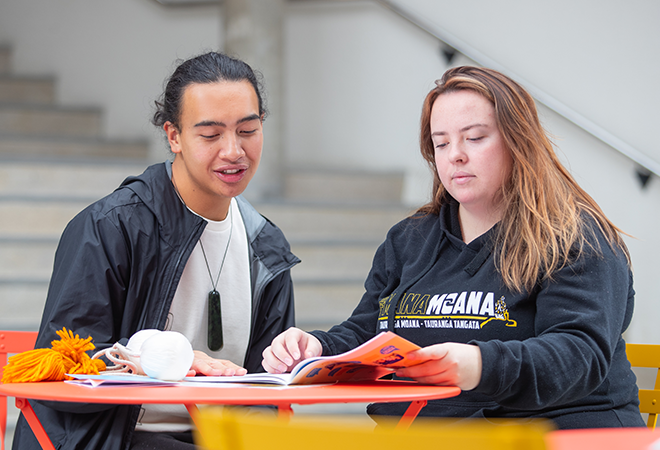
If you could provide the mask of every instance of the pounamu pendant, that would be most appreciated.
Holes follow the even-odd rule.
[[[224,344],[222,324],[221,301],[220,295],[218,291],[214,289],[208,293],[208,346],[211,351],[218,351],[222,349]]]

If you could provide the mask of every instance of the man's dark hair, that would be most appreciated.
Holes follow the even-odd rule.
[[[160,100],[155,102],[156,109],[151,122],[161,129],[166,122],[171,122],[178,130],[181,111],[181,103],[185,89],[192,83],[213,83],[223,81],[232,81],[236,82],[247,81],[253,86],[258,99],[260,116],[265,117],[267,112],[263,99],[261,77],[259,73],[254,71],[247,63],[218,52],[209,52],[181,62],[166,83],[165,90]]]

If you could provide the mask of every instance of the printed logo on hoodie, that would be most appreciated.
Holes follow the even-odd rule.
[[[480,329],[493,320],[505,321],[507,327],[517,327],[517,322],[510,318],[504,295],[496,300],[494,292],[468,291],[459,293],[427,294],[405,293],[397,305],[394,319],[394,328],[437,328]],[[391,306],[395,301],[396,293],[380,300],[379,325],[380,329],[386,329]]]

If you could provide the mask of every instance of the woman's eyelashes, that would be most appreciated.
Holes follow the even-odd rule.
[[[479,137],[466,138],[466,141],[472,142],[473,143],[478,142],[484,139],[486,137],[484,136],[477,136]],[[448,142],[439,142],[441,143],[436,143],[435,148],[438,149],[443,149],[447,147],[450,143]]]

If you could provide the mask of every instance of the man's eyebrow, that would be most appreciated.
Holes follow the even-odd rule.
[[[226,127],[226,124],[223,122],[209,120],[203,121],[198,123],[193,126],[195,127],[204,127],[213,126]],[[252,114],[245,117],[239,120],[238,120],[237,124],[241,125],[240,124],[254,120],[259,120],[260,116],[256,114]]]
[[[254,120],[260,120],[260,116],[257,114],[252,114],[250,115],[245,117],[239,120],[238,123],[239,124],[246,122],[248,122]]]
[[[218,126],[225,127],[226,125],[222,122],[207,120],[208,121],[203,121],[195,124],[194,127],[199,127]]]
[[[458,131],[463,132],[464,132],[477,127],[488,127],[488,125],[487,124],[479,123],[474,123],[476,124],[471,124],[462,128]],[[445,135],[448,133],[444,131],[438,131],[432,133],[432,136],[439,135]]]

